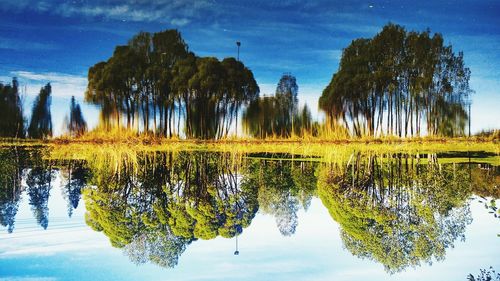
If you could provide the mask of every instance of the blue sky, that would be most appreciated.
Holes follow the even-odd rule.
[[[82,101],[88,68],[97,62],[108,58],[116,45],[125,44],[129,38],[141,30],[152,32],[173,28],[179,29],[192,51],[201,56],[214,56],[221,58],[237,55],[235,41],[242,41],[240,58],[253,72],[263,94],[272,94],[282,73],[290,72],[298,78],[300,102],[309,104],[318,120],[323,117],[317,111],[317,99],[337,69],[342,50],[355,38],[373,36],[388,22],[400,24],[411,30],[426,30],[443,33],[446,43],[452,44],[455,51],[463,51],[466,63],[472,70],[471,87],[477,92],[473,98],[472,119],[473,131],[489,128],[499,128],[500,112],[497,108],[500,104],[500,2],[496,0],[470,1],[326,1],[271,0],[245,1],[143,0],[107,1],[87,0],[63,1],[3,0],[0,5],[0,81],[8,82],[11,76],[18,76],[27,90],[25,105],[29,109],[33,97],[44,82],[52,82],[54,97],[53,117],[56,130],[60,128],[72,94]],[[96,122],[97,110],[90,106],[84,106],[84,113],[92,126]]]

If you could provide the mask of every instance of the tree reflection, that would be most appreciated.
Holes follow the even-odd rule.
[[[77,209],[80,201],[82,190],[85,186],[89,176],[89,172],[82,161],[78,161],[70,160],[67,164],[65,168],[61,173],[65,183],[63,189],[63,196],[68,202],[68,216],[71,217],[73,213],[73,210]]]
[[[0,225],[7,227],[8,232],[12,233],[14,229],[15,217],[17,213],[22,193],[26,191],[29,198],[28,202],[30,206],[37,223],[46,229],[48,225],[48,202],[51,186],[51,181],[54,175],[50,163],[42,160],[47,150],[35,147],[27,148],[14,146],[0,149]],[[22,184],[25,180],[26,185]]]
[[[199,239],[208,240],[218,237],[237,238],[251,223],[258,210],[275,218],[277,228],[284,237],[295,233],[299,224],[297,212],[302,209],[307,210],[313,197],[318,195],[334,220],[341,225],[341,235],[345,248],[358,257],[372,259],[384,265],[389,273],[444,259],[447,250],[459,239],[464,239],[465,228],[472,221],[468,203],[473,193],[482,197],[489,211],[497,211],[499,168],[484,164],[440,164],[437,155],[374,154],[354,154],[349,161],[330,164],[298,160],[287,154],[270,154],[266,153],[247,155],[205,151],[129,152],[113,157],[105,153],[101,156],[94,154],[86,160],[54,160],[42,149],[22,149],[14,147],[0,150],[0,224],[12,233],[21,195],[25,191],[34,217],[43,228],[48,228],[48,202],[53,180],[57,170],[61,171],[63,197],[67,200],[69,217],[80,204],[80,197],[84,199],[86,211],[85,220],[90,227],[105,234],[113,246],[120,248],[136,264],[151,262],[163,267],[176,267],[180,257],[191,243]]]
[[[92,175],[88,188],[83,191],[87,210],[86,221],[92,228],[108,236],[113,246],[123,249],[134,263],[152,262],[165,267],[172,267],[177,264],[179,257],[190,243],[198,239],[208,240],[218,237],[232,238],[242,233],[244,228],[248,227],[260,206],[264,212],[274,215],[280,232],[286,236],[293,234],[298,224],[296,213],[300,206],[307,208],[314,193],[314,176],[315,164],[289,161],[275,161],[243,158],[226,153],[200,152],[154,152],[137,155],[135,165],[123,158],[121,163],[96,163],[91,167]]]
[[[226,154],[192,152],[181,152],[177,154],[159,152],[141,156],[136,170],[123,162],[119,170],[113,170],[108,164],[94,171],[91,184],[96,187],[88,189],[83,193],[87,209],[86,219],[88,224],[96,230],[104,232],[110,239],[113,246],[123,248],[133,261],[139,263],[149,260],[159,265],[171,267],[176,265],[178,257],[184,250],[186,245],[197,239],[212,239],[218,236],[230,238],[241,232],[243,228],[248,227],[258,208],[255,187],[239,185],[238,168]]]
[[[29,204],[31,207],[33,214],[37,221],[37,223],[45,229],[48,227],[49,219],[48,217],[49,213],[48,203],[51,187],[52,189],[51,182],[55,176],[55,172],[52,168],[51,163],[47,163],[47,161],[42,161],[41,150],[34,150],[32,153],[36,155],[29,157],[34,160],[32,166],[26,177],[27,191],[29,198]]]
[[[314,183],[316,182],[314,174],[315,164],[313,163],[299,162],[298,164],[288,160],[261,160],[254,161],[248,165],[248,171],[242,185],[258,186],[258,202],[263,213],[274,215],[280,233],[285,236],[290,236],[294,234],[298,225],[298,221],[297,212],[302,204],[303,209],[307,209],[314,193]]]
[[[0,149],[0,225],[7,227],[8,232],[12,233],[14,229],[15,217],[18,210],[20,197],[23,189],[21,184],[22,180],[22,174],[24,163],[22,163],[22,158],[20,155],[24,152],[15,147],[12,149]]]
[[[341,236],[345,247],[356,256],[375,260],[383,264],[388,272],[394,273],[402,270],[409,266],[419,266],[422,262],[430,263],[434,260],[442,260],[445,256],[446,249],[452,247],[455,240],[464,238],[465,227],[472,221],[467,201],[471,193],[467,169],[458,165],[439,165],[434,155],[430,155],[427,163],[421,158],[411,158],[406,155],[389,155],[383,158],[370,155],[364,156],[357,154],[347,166],[323,166],[319,174],[318,187],[319,196],[331,215],[341,226]]]

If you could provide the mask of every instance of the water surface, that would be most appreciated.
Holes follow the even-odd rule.
[[[218,280],[231,278],[241,280],[466,280],[468,273],[477,274],[481,268],[499,267],[498,258],[500,226],[498,215],[500,168],[487,160],[491,153],[390,154],[376,153],[353,153],[344,159],[334,162],[311,156],[266,153],[238,154],[205,151],[141,152],[117,158],[95,155],[86,159],[55,159],[47,149],[10,147],[0,150],[0,280]]]

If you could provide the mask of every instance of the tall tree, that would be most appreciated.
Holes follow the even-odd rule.
[[[28,174],[26,179],[26,183],[28,187],[27,191],[29,198],[29,203],[33,212],[33,214],[39,224],[45,229],[48,227],[49,219],[49,213],[48,202],[50,194],[51,187],[51,182],[53,178],[54,174],[50,166],[43,166],[37,166],[32,168]]]
[[[87,124],[83,116],[80,106],[75,100],[74,96],[72,96],[70,106],[70,115],[68,127],[68,131],[70,135],[75,137],[83,135],[87,130]]]
[[[12,233],[14,229],[15,219],[19,206],[23,189],[22,184],[22,172],[25,167],[23,159],[26,155],[24,150],[16,147],[5,149],[0,149],[0,225],[7,227],[8,232]]]
[[[36,98],[33,105],[31,119],[28,129],[28,133],[29,137],[43,139],[52,136],[52,127],[51,112],[50,108],[51,104],[51,86],[49,82],[46,86],[42,87],[39,94]]]
[[[10,137],[23,138],[25,135],[25,121],[23,115],[23,110],[21,98],[19,92],[19,84],[16,78],[13,78],[11,84],[3,85],[5,84],[0,83],[0,112],[2,112],[2,116],[0,119],[0,137]]]

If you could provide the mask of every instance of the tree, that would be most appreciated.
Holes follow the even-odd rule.
[[[23,111],[22,102],[21,98],[19,94],[19,84],[16,78],[13,78],[11,85],[5,85],[0,82],[0,112],[2,112],[2,116],[0,119],[0,137],[8,137],[23,138],[25,135],[25,121],[23,115]]]
[[[29,137],[34,138],[38,138],[43,139],[52,136],[52,124],[50,107],[51,105],[51,86],[49,82],[46,86],[42,87],[39,94],[36,98],[34,102],[32,111],[31,120],[28,129],[28,133]]]
[[[74,96],[72,96],[70,106],[70,115],[68,127],[68,132],[69,132],[71,136],[76,137],[83,135],[87,130],[87,125],[82,113],[80,106],[75,100]]]
[[[470,281],[500,281],[500,273],[495,273],[497,272],[491,267],[488,269],[482,269],[480,270],[480,274],[475,277],[474,275],[470,274],[467,276],[467,280]]]
[[[469,87],[470,71],[464,64],[463,53],[454,54],[451,46],[444,46],[442,34],[430,35],[430,31],[420,32],[408,32],[400,25],[388,24],[374,38],[353,40],[343,51],[338,72],[334,74],[329,84],[324,90],[319,102],[319,108],[326,113],[328,124],[336,129],[342,126],[350,130],[352,135],[357,136],[368,135],[373,136],[377,135],[418,136],[422,134],[422,124],[426,125],[427,134],[449,136],[463,135],[465,123],[468,117],[465,107],[473,91]]]
[[[86,184],[89,172],[84,166],[84,164],[78,161],[70,160],[68,164],[67,169],[61,174],[66,182],[63,191],[63,196],[68,202],[68,216],[71,217],[74,209],[78,207],[80,201],[82,190]]]
[[[97,231],[101,231],[108,237],[114,247],[123,248],[126,254],[136,263],[152,262],[164,267],[172,267],[176,265],[179,257],[190,243],[198,239],[212,239],[218,236],[229,238],[241,233],[245,227],[249,226],[258,208],[256,187],[238,185],[238,168],[226,154],[201,152],[155,152],[142,154],[133,160],[124,158],[113,164],[106,158],[104,163],[93,162],[91,166],[92,175],[88,187],[83,191],[86,208],[86,223]]]
[[[308,208],[311,199],[314,192],[314,187],[305,182],[315,183],[314,171],[315,167],[314,163],[295,162],[290,159],[288,160],[255,160],[248,164],[242,184],[244,186],[254,187],[258,189],[258,201],[260,210],[264,213],[274,215],[278,229],[283,236],[290,236],[294,234],[298,225],[298,218],[297,214],[301,204],[304,209]],[[280,157],[286,158],[286,154]]]
[[[51,187],[51,182],[54,175],[52,170],[50,166],[48,168],[43,165],[33,167],[28,174],[26,179],[26,183],[28,187],[27,191],[29,198],[29,204],[38,223],[45,229],[48,227],[49,220],[48,215],[49,217],[48,201],[50,194]]]

